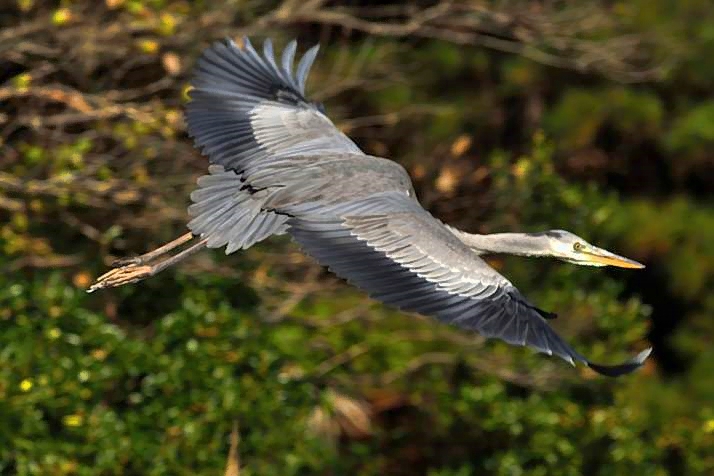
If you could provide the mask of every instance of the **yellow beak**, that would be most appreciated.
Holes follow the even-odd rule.
[[[636,261],[620,256],[600,248],[593,247],[592,249],[586,250],[583,251],[589,261],[602,265],[614,266],[616,267],[634,269],[640,269],[645,268],[645,265]]]

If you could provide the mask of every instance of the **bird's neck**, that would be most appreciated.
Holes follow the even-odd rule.
[[[481,255],[490,254],[507,254],[520,256],[541,257],[550,255],[550,248],[547,237],[541,234],[516,233],[472,234],[453,229],[462,242],[471,248],[477,253]]]

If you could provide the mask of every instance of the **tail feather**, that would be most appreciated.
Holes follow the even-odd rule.
[[[220,166],[210,166],[209,175],[199,178],[198,183],[199,188],[190,195],[193,203],[189,208],[189,214],[193,217],[187,226],[193,233],[207,239],[207,247],[217,248],[227,245],[226,255],[240,249],[246,249],[272,235],[285,233],[287,217],[263,210],[262,206],[268,194],[253,190],[246,186],[241,176],[234,171],[226,170]]]

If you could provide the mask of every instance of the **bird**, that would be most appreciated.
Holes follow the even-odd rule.
[[[202,249],[225,247],[225,254],[246,249],[274,235],[288,234],[307,255],[373,298],[404,311],[430,316],[456,327],[564,359],[573,366],[578,362],[605,376],[620,376],[641,367],[653,349],[649,348],[620,364],[606,365],[590,361],[559,336],[547,322],[556,316],[533,305],[511,282],[486,263],[484,255],[507,254],[530,257],[552,257],[572,264],[640,269],[645,265],[595,246],[568,231],[556,230],[532,233],[472,234],[443,223],[420,205],[407,171],[398,162],[367,154],[329,119],[323,104],[309,100],[305,91],[308,74],[318,54],[319,44],[308,49],[294,67],[297,44],[293,39],[277,58],[270,38],[264,41],[261,54],[246,36],[236,41],[229,38],[215,42],[201,53],[193,72],[185,116],[188,134],[209,162],[208,173],[197,180],[197,187],[190,195],[188,233],[146,254],[114,261],[112,270],[99,277],[87,292],[136,282],[154,275]],[[189,246],[172,255],[172,251],[190,242]]]

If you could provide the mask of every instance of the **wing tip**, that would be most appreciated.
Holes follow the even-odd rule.
[[[209,68],[227,69],[230,74],[234,74],[236,69],[263,75],[263,80],[274,80],[278,86],[292,89],[300,95],[305,102],[305,88],[309,73],[319,51],[320,44],[316,43],[305,52],[295,72],[292,71],[292,64],[298,43],[297,39],[292,40],[283,48],[282,66],[277,65],[273,40],[269,37],[265,38],[262,47],[262,52],[258,52],[253,45],[249,37],[243,36],[234,38],[226,36],[215,41],[205,49],[198,61],[199,66],[205,62],[206,55],[214,55],[213,61],[218,63],[229,62],[228,68],[213,64]],[[246,58],[246,63],[238,66],[225,58],[225,54]],[[191,85],[197,80],[198,75],[194,73],[195,77]]]
[[[616,365],[603,365],[587,361],[584,363],[589,367],[596,372],[602,375],[610,377],[616,377],[632,373],[633,372],[643,366],[645,362],[652,352],[653,348],[649,347],[624,363]]]

